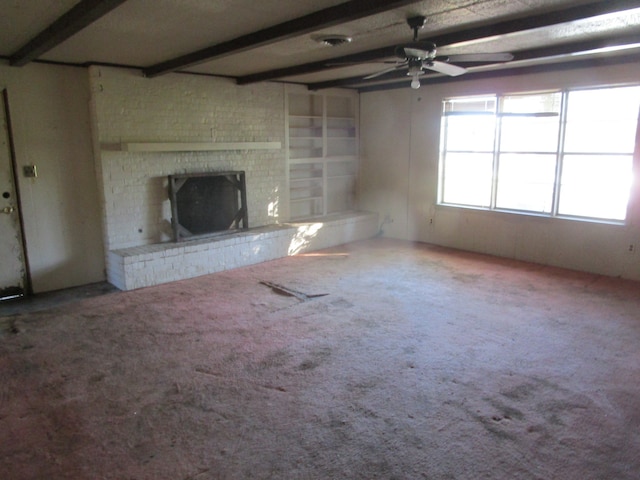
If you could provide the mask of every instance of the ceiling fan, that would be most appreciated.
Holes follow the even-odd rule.
[[[364,77],[364,79],[371,79],[396,70],[408,69],[407,75],[412,77],[411,87],[417,90],[420,86],[419,77],[425,74],[425,70],[431,70],[451,76],[457,76],[465,73],[466,69],[462,67],[448,62],[487,62],[494,63],[511,61],[514,57],[509,53],[492,53],[462,54],[446,56],[436,56],[436,45],[432,42],[418,40],[418,30],[424,27],[426,19],[423,15],[407,18],[407,23],[414,33],[413,42],[402,45],[398,45],[395,49],[395,55],[402,61],[396,62],[394,66]]]

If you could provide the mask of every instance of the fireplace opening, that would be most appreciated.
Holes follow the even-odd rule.
[[[248,219],[246,203],[245,171],[232,171],[228,172],[215,172],[169,175],[169,193],[171,205],[173,234],[176,242],[223,234],[248,229]]]

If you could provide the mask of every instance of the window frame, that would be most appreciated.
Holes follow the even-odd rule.
[[[603,90],[634,87],[640,89],[640,83],[622,83],[622,84],[559,88],[533,91],[505,92],[449,96],[442,99],[441,122],[438,171],[437,206],[523,215],[610,224],[625,225],[629,220],[629,208],[633,195],[631,185],[624,219],[564,214],[559,213],[561,196],[563,164],[566,155],[584,155],[631,156],[632,166],[632,185],[636,164],[636,158],[640,158],[640,153],[635,150],[629,153],[611,152],[565,152],[565,141],[567,125],[567,109],[570,92],[594,90]],[[556,152],[543,152],[555,156],[555,170],[550,212],[497,207],[499,161],[501,154],[531,154],[535,152],[509,150],[501,151],[500,144],[502,129],[502,121],[503,117],[526,116],[545,116],[545,113],[533,114],[504,113],[502,110],[505,97],[560,93],[560,104],[558,128],[557,147]],[[444,201],[445,193],[446,153],[493,153],[492,163],[491,195],[489,206],[471,205]],[[494,126],[493,152],[481,152],[448,150],[447,117],[465,114],[458,111],[447,111],[447,102],[491,98],[495,98],[495,106],[493,114],[483,113],[493,118]],[[636,131],[640,130],[640,103],[639,108]]]

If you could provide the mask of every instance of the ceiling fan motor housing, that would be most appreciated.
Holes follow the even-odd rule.
[[[395,51],[395,55],[399,58],[404,60],[412,58],[415,58],[423,60],[433,60],[436,56],[436,46],[433,42],[425,41],[418,42],[414,42],[402,45],[396,47]]]

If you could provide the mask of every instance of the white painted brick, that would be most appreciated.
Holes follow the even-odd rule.
[[[266,261],[286,256],[293,240],[299,233],[299,228],[304,228],[306,224],[296,224],[291,226],[265,227],[233,235],[177,245],[172,243],[140,246],[109,252],[110,260],[108,274],[109,281],[122,290],[149,286]],[[335,221],[324,222],[323,226],[301,251],[307,251],[371,237],[378,231],[378,217],[374,214],[339,215]]]
[[[193,76],[169,75],[150,81],[131,71],[110,68],[94,67],[91,76],[98,136],[101,143],[136,141],[186,142],[191,141],[277,141],[284,143],[284,89],[282,85],[265,83],[251,88],[239,87],[227,80]],[[268,215],[265,206],[273,200],[274,192],[283,190],[286,172],[284,150],[272,151],[196,152],[161,153],[135,153],[103,151],[101,157],[105,196],[106,236],[105,243],[112,249],[125,248],[138,244],[170,240],[166,229],[170,216],[166,187],[166,175],[176,173],[238,169],[247,172],[249,216],[251,227],[277,222],[279,218]],[[275,167],[265,168],[273,163]]]

